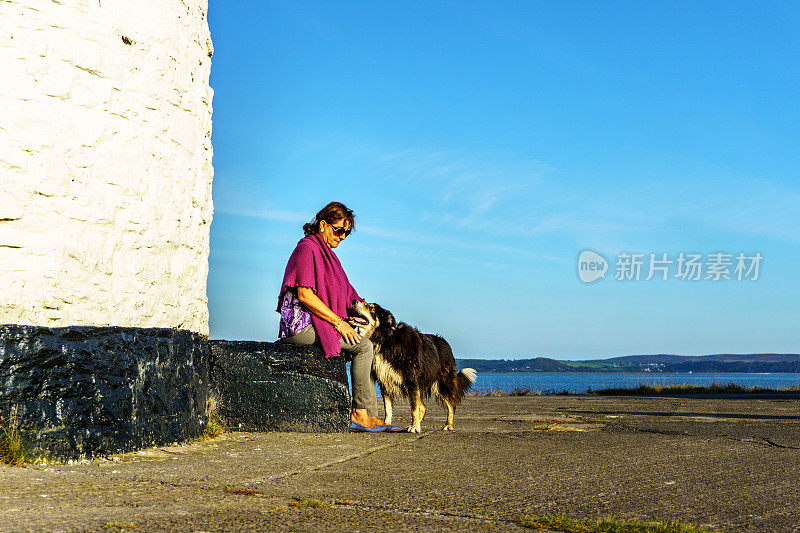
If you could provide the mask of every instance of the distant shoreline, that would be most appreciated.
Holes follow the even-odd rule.
[[[551,390],[539,391],[526,386],[517,386],[509,389],[495,388],[486,390],[478,389],[470,392],[469,396],[480,397],[531,396],[668,396],[721,395],[725,397],[736,395],[747,397],[794,398],[800,397],[800,386],[773,389],[755,386],[749,387],[731,383],[727,384],[713,384],[709,386],[679,385],[660,386],[656,385],[640,385],[636,387],[607,388],[582,392],[576,392]]]
[[[800,373],[800,354],[760,353],[762,354],[717,354],[697,356],[684,356],[667,354],[645,355],[636,355],[594,360],[560,360],[543,357],[527,359],[457,359],[460,367],[470,367],[479,372],[500,373],[576,372],[580,373],[617,372],[654,373],[742,373],[755,374]]]
[[[687,371],[683,372],[669,371],[641,371],[619,370],[615,371],[597,370],[573,370],[568,373],[584,374],[599,373],[625,373],[648,374],[658,375],[659,374],[685,374],[690,375],[701,374],[718,374],[722,373],[729,374],[744,374],[763,375],[786,374],[800,374],[800,371],[755,372],[739,372],[717,371],[713,370],[705,371]],[[505,371],[481,370],[480,372],[486,374],[524,374],[529,373],[533,374],[546,373],[563,373],[564,371],[537,370],[531,371]]]

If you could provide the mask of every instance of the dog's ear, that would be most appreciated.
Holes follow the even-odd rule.
[[[378,305],[379,304],[375,304],[376,314],[380,322],[381,323],[388,327],[396,327],[396,321],[392,313]]]

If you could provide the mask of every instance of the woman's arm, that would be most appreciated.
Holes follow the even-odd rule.
[[[356,331],[344,320],[330,310],[329,307],[322,302],[312,289],[305,287],[297,287],[297,292],[298,298],[307,308],[310,312],[319,318],[328,322],[335,326],[338,323],[337,331],[341,334],[345,341],[351,344],[356,344],[360,341],[360,337]]]

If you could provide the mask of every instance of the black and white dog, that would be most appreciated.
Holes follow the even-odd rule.
[[[405,323],[398,323],[390,312],[374,303],[357,302],[350,310],[353,317],[350,321],[359,328],[359,333],[372,341],[374,348],[373,373],[380,387],[384,402],[385,422],[391,424],[393,412],[392,403],[395,396],[399,395],[407,397],[411,403],[412,422],[407,431],[417,433],[421,432],[421,424],[426,410],[423,400],[433,395],[447,410],[447,419],[443,429],[452,432],[455,408],[475,381],[476,373],[474,369],[466,368],[457,373],[456,363],[449,343],[440,336],[420,333],[417,329]]]

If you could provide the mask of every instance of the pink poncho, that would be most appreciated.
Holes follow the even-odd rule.
[[[324,304],[342,319],[347,319],[347,309],[355,300],[362,300],[350,283],[335,253],[326,246],[321,236],[315,234],[306,236],[299,241],[287,264],[278,301],[278,309],[280,313],[280,304],[282,296],[288,288],[304,287],[311,288]],[[339,356],[341,352],[340,335],[331,324],[311,313],[312,323],[319,339],[326,357]]]

